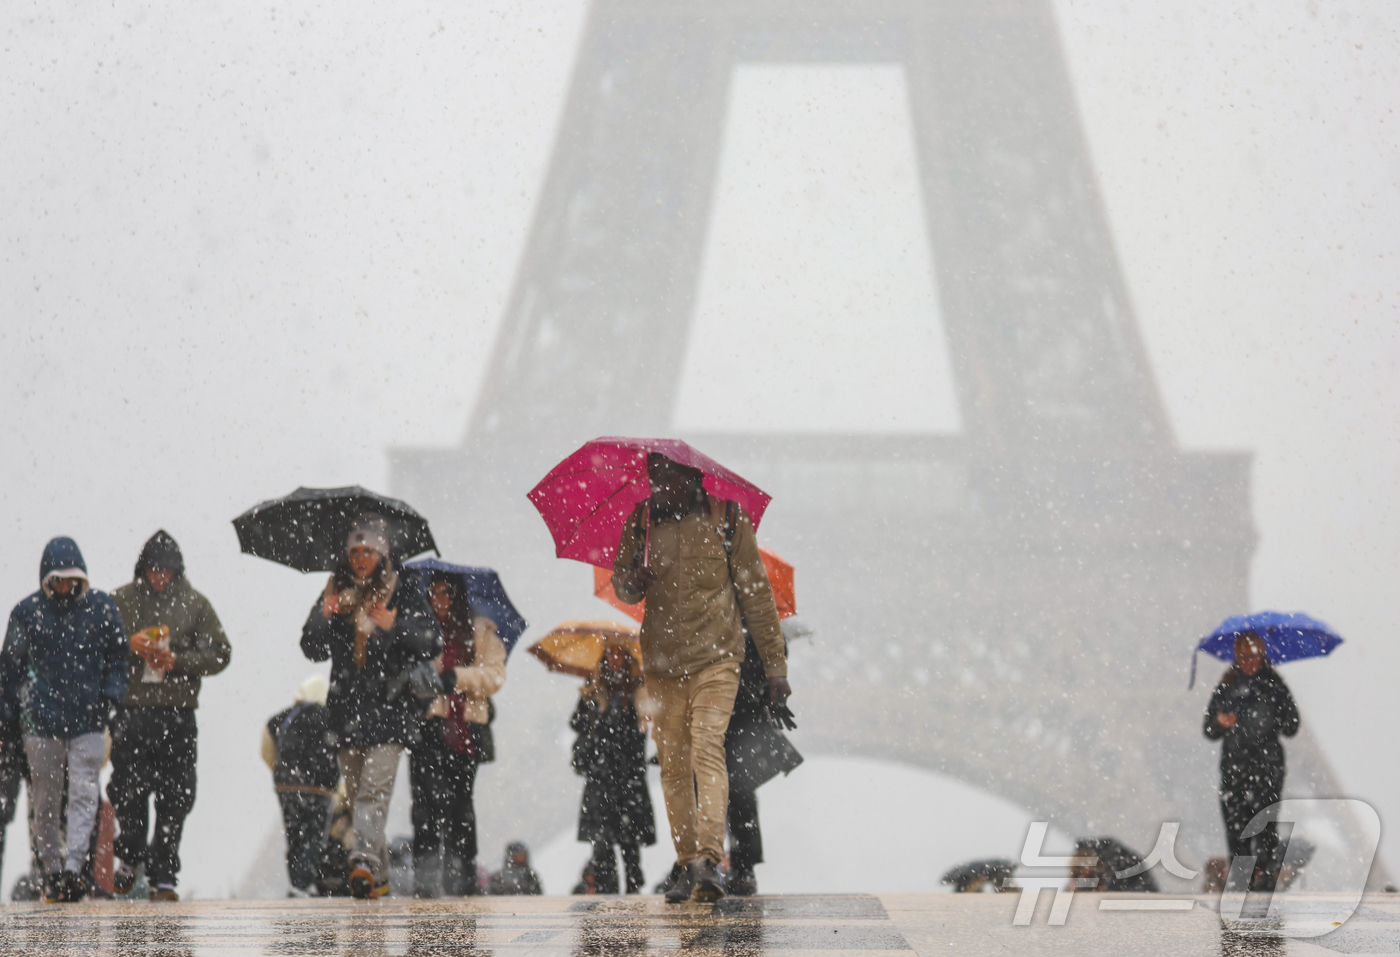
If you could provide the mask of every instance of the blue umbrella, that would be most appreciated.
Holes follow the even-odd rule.
[[[1242,633],[1250,632],[1260,636],[1265,642],[1267,659],[1273,664],[1327,655],[1344,640],[1324,623],[1303,614],[1265,611],[1251,615],[1228,618],[1214,631],[1200,640],[1193,654],[1189,687],[1194,685],[1197,655],[1201,650],[1221,660],[1233,661],[1235,639]]]
[[[508,655],[527,626],[527,622],[519,613],[507,595],[497,573],[489,568],[456,565],[437,559],[425,559],[405,564],[405,567],[421,572],[421,587],[426,590],[431,574],[437,572],[459,575],[465,582],[469,603],[473,611],[490,619],[496,624],[498,634]]]

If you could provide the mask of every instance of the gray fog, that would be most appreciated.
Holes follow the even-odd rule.
[[[120,3],[6,10],[2,16],[5,150],[0,153],[0,364],[0,584],[7,604],[35,589],[39,551],[52,535],[72,534],[84,548],[94,584],[108,590],[129,579],[139,546],[159,526],[181,541],[193,583],[213,600],[235,645],[233,665],[206,685],[201,711],[200,797],[186,830],[184,886],[205,897],[232,893],[277,817],[268,777],[258,758],[259,726],[312,670],[296,640],[320,581],[240,554],[228,520],[253,503],[304,485],[389,485],[389,448],[457,447],[470,417],[545,173],[586,11],[581,3],[422,7],[406,13],[340,5],[256,6],[211,3],[178,12]],[[1347,795],[1373,802],[1385,823],[1400,812],[1399,736],[1391,688],[1400,666],[1396,642],[1400,371],[1400,12],[1381,2],[1162,6],[1061,2],[1054,6],[1084,132],[1156,384],[1181,448],[1253,452],[1252,504],[1260,538],[1250,577],[1250,607],[1308,610],[1348,638],[1332,659],[1288,665],[1284,673]],[[927,239],[907,210],[913,186],[908,114],[895,67],[743,67],[736,73],[676,426],[955,434],[960,427],[945,340],[921,318],[938,299]],[[840,300],[874,296],[878,335],[851,336]],[[725,375],[758,381],[761,416],[713,383]],[[762,326],[735,320],[737,302],[769,319]],[[1181,683],[1196,634],[1181,635]],[[1387,837],[1381,851],[1394,871],[1400,846]],[[702,348],[719,339],[737,359]]]

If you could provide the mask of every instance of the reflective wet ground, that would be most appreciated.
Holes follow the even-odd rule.
[[[1281,957],[1285,955],[1400,954],[1400,896],[1369,896],[1350,921],[1308,940],[1279,937],[1252,925],[1235,931],[1223,925],[1214,900],[1182,901],[1175,910],[1140,910],[1142,903],[1161,905],[1162,897],[1076,893],[1062,925],[1050,925],[1053,894],[1045,893],[1027,925],[1014,925],[1019,895],[863,895],[766,897],[726,900],[717,905],[666,906],[659,898],[493,898],[462,901],[202,901],[176,904],[90,903],[75,905],[11,904],[0,909],[0,954],[17,957],[88,954],[175,957],[222,954],[319,955],[546,955],[748,955],[851,957],[864,954],[899,955],[1169,955],[1225,957]],[[1324,896],[1288,895],[1291,908],[1323,930],[1335,901]]]

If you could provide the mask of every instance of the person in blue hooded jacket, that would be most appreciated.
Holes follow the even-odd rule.
[[[75,541],[59,536],[47,544],[40,565],[40,590],[19,602],[11,612],[0,658],[0,736],[9,741],[21,735],[29,765],[35,852],[44,870],[44,899],[49,902],[80,901],[88,892],[82,876],[99,805],[99,773],[105,757],[104,733],[112,710],[126,696],[129,643],[115,603],[106,593],[89,588],[85,562]],[[65,776],[68,785],[66,821],[60,820]]]

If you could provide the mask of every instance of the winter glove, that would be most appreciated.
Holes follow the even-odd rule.
[[[439,692],[440,682],[439,677],[429,661],[418,661],[388,682],[387,695],[388,700],[393,700],[405,692],[422,701],[431,701]]]
[[[775,727],[789,731],[796,730],[797,726],[793,711],[785,704],[769,703],[769,710]]]

